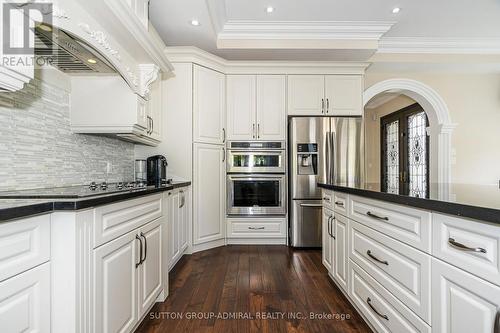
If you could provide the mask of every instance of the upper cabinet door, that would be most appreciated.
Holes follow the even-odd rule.
[[[255,91],[255,75],[227,75],[227,116],[228,120],[227,127],[228,132],[227,134],[228,140],[251,140],[256,138],[256,130],[255,107],[256,96]]]
[[[152,84],[148,109],[149,132],[149,136],[157,140],[161,140],[162,132],[162,85],[161,74],[160,77]]]
[[[193,134],[195,142],[217,144],[223,144],[225,140],[225,76],[218,72],[200,66],[194,65],[193,97],[194,123]]]
[[[361,116],[363,112],[362,98],[363,90],[363,77],[360,75],[328,75],[325,79],[326,115],[343,116]]]
[[[279,75],[259,75],[257,78],[257,138],[260,140],[286,140],[286,81],[285,76]]]
[[[325,110],[324,83],[324,75],[288,75],[288,115],[323,115]]]

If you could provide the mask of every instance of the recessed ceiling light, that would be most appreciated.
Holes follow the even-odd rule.
[[[194,19],[194,20],[191,21],[191,25],[195,26],[199,26],[200,25],[199,21]]]
[[[401,8],[397,7],[395,7],[392,11],[392,13],[396,14],[400,12]]]
[[[274,11],[274,7],[270,6],[269,5],[266,9],[267,13],[272,13]]]
[[[94,59],[91,58],[86,61],[91,64],[95,64],[98,62]]]

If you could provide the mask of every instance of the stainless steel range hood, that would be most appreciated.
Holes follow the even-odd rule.
[[[35,56],[44,58],[53,66],[65,73],[72,74],[91,73],[117,73],[117,70],[96,50],[91,46],[77,37],[57,28],[43,24],[38,24],[35,29]]]

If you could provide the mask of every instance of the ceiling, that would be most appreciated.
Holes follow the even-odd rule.
[[[374,52],[469,53],[479,53],[500,54],[500,0],[484,0],[478,1],[458,0],[275,0],[151,0],[150,15],[153,24],[168,46],[195,46],[230,60],[367,60]],[[200,22],[199,27],[189,24],[194,18]],[[266,11],[267,6],[273,6],[274,10],[270,15]],[[397,14],[391,13],[396,6],[402,10]]]

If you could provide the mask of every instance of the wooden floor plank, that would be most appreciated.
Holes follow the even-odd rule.
[[[321,261],[321,251],[294,249],[284,246],[265,246],[233,245],[201,252],[182,258],[170,274],[170,295],[166,301],[155,305],[135,333],[183,332],[224,333],[258,333],[301,332],[307,333],[324,332],[333,333],[372,332],[339,289],[330,279]],[[309,319],[311,313],[322,313],[349,314],[350,320]],[[185,316],[181,319],[168,319],[164,314],[174,312]],[[204,318],[185,318],[193,312],[204,316]]]

